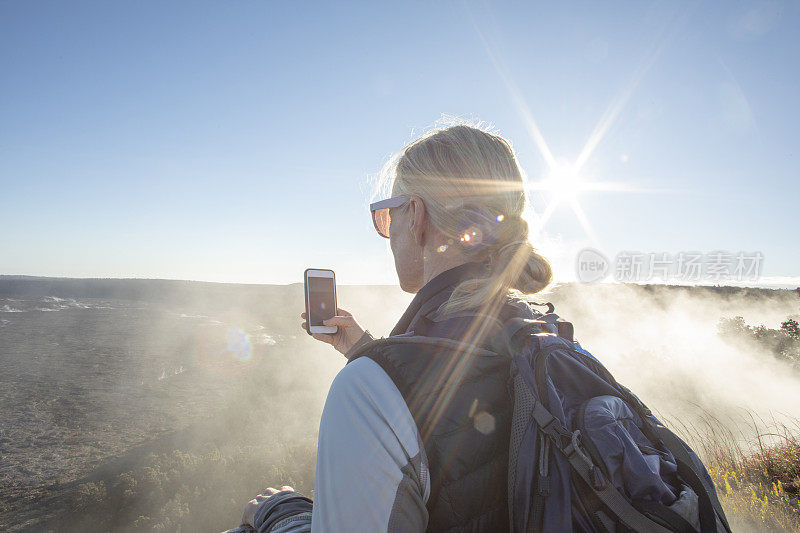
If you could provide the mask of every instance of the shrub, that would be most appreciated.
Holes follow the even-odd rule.
[[[754,437],[744,440],[715,420],[707,420],[707,427],[704,431],[684,427],[684,433],[688,440],[695,442],[717,487],[719,497],[734,531],[777,531],[800,532],[800,439],[797,430],[781,423],[773,422],[768,430],[759,429],[758,424],[753,420]]]
[[[269,485],[277,486],[288,484],[308,494],[312,491],[315,456],[315,444],[310,440],[298,444],[274,446],[271,452],[267,446],[237,446],[224,453],[209,444],[205,452],[197,453],[175,450],[168,454],[150,455],[142,466],[118,475],[107,483],[102,481],[78,485],[69,499],[67,512],[60,528],[66,531],[80,531],[104,529],[119,531],[148,531],[155,530],[182,531],[221,531],[237,525],[245,503]]]

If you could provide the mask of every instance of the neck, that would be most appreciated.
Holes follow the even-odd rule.
[[[434,255],[429,255],[423,263],[423,286],[435,277],[445,271],[469,262],[460,254],[450,254],[433,252]]]

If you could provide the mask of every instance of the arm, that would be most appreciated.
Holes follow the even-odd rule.
[[[332,383],[321,420],[318,449],[313,517],[313,532],[360,531],[423,532],[427,525],[428,517],[425,505],[430,491],[427,464],[416,425],[399,391],[385,372],[371,359],[363,357],[346,366]]]
[[[255,505],[252,522],[259,533],[306,533],[311,529],[315,532],[364,531],[421,532],[425,530],[428,520],[426,504],[430,489],[427,463],[416,425],[401,394],[386,373],[371,359],[364,357],[346,366],[337,376],[330,389],[320,424],[313,517],[311,501],[292,491],[275,492],[266,499],[250,502]]]

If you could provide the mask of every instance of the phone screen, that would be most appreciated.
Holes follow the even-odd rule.
[[[323,277],[308,277],[307,279],[309,298],[309,326],[322,326],[324,320],[335,316],[334,289],[334,279]]]

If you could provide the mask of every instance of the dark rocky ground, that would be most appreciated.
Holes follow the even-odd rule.
[[[303,310],[302,285],[256,286],[141,280],[88,280],[13,278],[0,276],[0,530],[58,529],[68,496],[80,483],[112,477],[144,462],[149,454],[191,449],[211,443],[243,442],[243,435],[230,435],[222,422],[228,414],[247,410],[248,403],[273,399],[268,390],[242,391],[257,373],[298,390],[314,390],[305,430],[313,433],[328,383],[343,362],[299,330],[299,313]],[[301,381],[294,383],[297,364],[308,365]],[[390,298],[398,296],[395,288],[376,288]],[[276,382],[271,390],[282,390]]]
[[[167,434],[187,428],[200,417],[212,414],[222,393],[235,379],[235,369],[224,366],[237,363],[216,356],[227,348],[228,326],[209,319],[186,317],[155,304],[133,304],[127,301],[69,300],[74,305],[50,312],[34,310],[2,314],[8,322],[0,331],[0,352],[2,359],[0,382],[0,497],[3,507],[0,529],[10,528],[20,517],[50,509],[39,506],[49,496],[59,496],[66,487],[113,457]],[[0,300],[0,305],[22,306],[35,303]],[[254,345],[256,351],[264,351],[268,344]],[[47,302],[34,301],[39,308]]]

